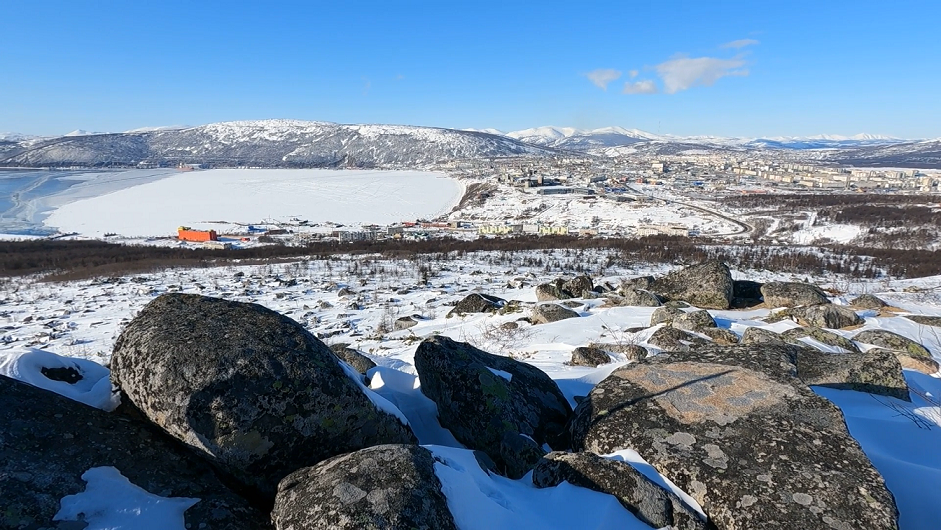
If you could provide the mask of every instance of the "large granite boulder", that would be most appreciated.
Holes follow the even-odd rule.
[[[786,343],[785,339],[778,333],[766,329],[755,327],[748,327],[743,333],[739,344],[746,345],[759,345],[766,344],[782,346]]]
[[[616,298],[609,296],[608,298],[617,301],[612,305],[625,306],[648,307],[657,307],[662,305],[660,299],[652,292],[640,289],[629,289],[624,291],[622,296]]]
[[[790,343],[806,347],[810,345],[799,339],[809,338],[826,345],[842,348],[848,352],[860,353],[860,349],[853,341],[831,331],[815,327],[797,327],[785,331],[780,334],[781,338]]]
[[[797,377],[793,346],[701,347],[692,352],[668,352],[618,369],[596,386],[577,408],[571,425],[573,449],[605,454],[630,447],[696,500],[719,529],[755,529],[834,528],[896,529],[898,515],[893,499],[880,476],[848,432],[838,407],[815,394]]]
[[[663,326],[654,332],[647,341],[648,344],[665,351],[688,351],[693,347],[707,345],[709,341],[685,331],[668,326]]]
[[[329,346],[336,356],[345,362],[355,369],[359,374],[366,374],[367,371],[377,366],[376,363],[362,352],[353,348],[350,348],[348,344],[338,344]]]
[[[660,306],[652,312],[649,324],[651,327],[660,324],[672,324],[675,318],[680,317],[686,313],[681,309],[673,306]]]
[[[550,323],[572,318],[578,318],[579,314],[572,310],[561,305],[553,303],[542,303],[533,307],[532,314],[532,320],[534,324],[541,324]]]
[[[929,326],[937,327],[941,327],[941,316],[915,315],[905,315],[905,318],[922,325]]]
[[[208,528],[224,530],[268,529],[267,516],[254,509],[220,482],[209,465],[180,446],[158,429],[148,423],[115,413],[109,413],[0,375],[0,519],[0,528],[35,530],[43,528],[85,528],[85,522],[69,527],[67,522],[53,521],[63,497],[83,492],[87,487],[81,476],[91,468],[106,466],[114,467],[133,484],[151,493],[164,497],[199,498],[198,502],[183,513],[188,528]]]
[[[590,277],[583,275],[568,280],[561,278],[536,286],[536,296],[538,302],[548,301],[565,300],[575,298],[580,298],[593,296],[593,283]]]
[[[398,411],[379,397],[370,395],[354,374],[347,374],[332,351],[295,321],[259,305],[186,294],[170,294],[154,299],[129,323],[116,342],[112,360],[112,379],[147,418],[206,458],[236,480],[268,499],[273,499],[278,482],[289,473],[332,456],[383,443],[416,443],[415,437]]]
[[[704,310],[696,310],[678,315],[672,320],[672,326],[678,329],[693,332],[699,332],[707,328],[716,328],[716,322],[708,311]]]
[[[512,478],[519,478],[532,468],[544,452],[540,448],[544,443],[558,450],[569,446],[564,427],[571,415],[571,408],[555,382],[536,367],[505,357],[491,354],[444,336],[435,336],[424,341],[418,346],[414,359],[423,394],[436,403],[440,425],[450,430],[456,439],[469,448],[484,451],[497,465],[499,470]],[[533,441],[535,447],[518,447]]]
[[[722,345],[732,345],[740,343],[740,337],[728,329],[715,327],[707,327],[699,330],[699,333],[705,335],[711,339],[717,344]]]
[[[271,516],[277,530],[321,530],[399,529],[444,530],[456,528],[445,497],[441,490],[442,486],[434,471],[434,458],[427,449],[414,445],[381,445],[334,457],[313,466],[298,470],[285,477],[280,483]]]
[[[781,312],[794,319],[803,326],[810,327],[838,329],[856,326],[864,324],[865,320],[857,315],[855,311],[848,307],[828,303],[810,306],[804,306],[787,309]]]
[[[760,291],[763,297],[765,305],[770,308],[804,306],[830,303],[826,293],[816,286],[799,282],[770,282],[761,286]]]
[[[637,344],[629,342],[601,343],[591,342],[587,347],[596,348],[608,352],[624,355],[627,360],[638,360],[646,358],[649,352],[646,348]]]
[[[649,289],[667,300],[682,300],[700,308],[713,309],[729,309],[733,295],[733,283],[729,269],[725,264],[719,261],[709,261],[675,271],[655,280]]]
[[[496,313],[507,303],[504,299],[494,296],[478,293],[471,293],[457,303],[447,315],[448,318],[473,313]]]
[[[589,452],[572,453],[552,452],[541,459],[533,471],[532,482],[538,488],[555,487],[564,481],[573,485],[612,495],[629,511],[640,520],[654,528],[667,527],[678,530],[705,530],[713,527],[693,508],[689,506],[675,494],[652,481],[627,463],[602,457]]]
[[[570,364],[576,366],[586,366],[595,367],[612,362],[611,358],[605,350],[595,347],[578,347],[573,350]]]
[[[850,301],[850,306],[863,309],[878,310],[888,307],[888,304],[882,299],[871,294],[864,294]]]
[[[618,289],[618,293],[625,297],[629,291],[636,289],[645,290],[649,290],[655,281],[655,277],[647,275],[649,276],[644,276],[627,279],[622,281]]]
[[[860,343],[870,344],[895,351],[902,352],[911,357],[916,357],[931,358],[931,355],[927,348],[915,341],[891,331],[879,329],[870,329],[861,331],[854,336],[853,340]]]
[[[796,352],[796,364],[799,378],[806,384],[846,390],[851,390],[889,396],[910,402],[908,386],[902,373],[902,366],[894,353],[876,348],[863,353],[828,353],[810,349],[802,349]]]

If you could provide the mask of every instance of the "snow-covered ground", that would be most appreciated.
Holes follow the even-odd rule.
[[[98,237],[111,233],[132,237],[172,234],[180,225],[219,230],[219,225],[262,224],[268,219],[279,221],[295,218],[315,223],[329,221],[345,224],[389,224],[402,221],[435,217],[450,210],[463,196],[462,184],[439,173],[412,171],[221,169],[205,171],[177,172],[162,179],[58,206],[43,223],[60,231]]]
[[[108,409],[107,395],[103,395],[111,351],[121,328],[147,303],[164,292],[188,292],[262,304],[297,320],[328,343],[346,343],[367,353],[378,365],[369,372],[375,402],[398,407],[420,440],[446,464],[435,466],[456,519],[462,528],[525,529],[560,528],[646,528],[609,496],[567,485],[539,490],[525,477],[516,481],[479,472],[473,456],[438,424],[433,403],[421,393],[412,359],[422,337],[438,333],[535,365],[552,377],[572,404],[626,360],[594,368],[567,365],[573,348],[594,342],[646,344],[655,328],[648,328],[652,308],[602,306],[600,300],[581,300],[576,308],[581,318],[534,326],[519,320],[526,313],[480,314],[446,318],[451,306],[472,291],[525,302],[535,302],[535,285],[575,269],[591,273],[597,283],[616,283],[622,278],[666,272],[669,266],[608,266],[609,252],[560,250],[518,253],[479,253],[445,259],[390,260],[376,256],[336,257],[329,260],[169,271],[118,279],[103,279],[54,284],[27,278],[3,280],[0,298],[0,372],[29,381],[41,363],[72,366],[89,376],[84,387],[71,390],[72,398]],[[850,430],[885,478],[900,508],[902,530],[932,530],[938,527],[937,506],[941,505],[941,420],[941,379],[905,370],[906,379],[914,392],[910,403],[880,396],[818,388],[817,392],[842,407]],[[844,303],[855,294],[873,293],[909,313],[941,315],[941,277],[902,281],[852,282],[840,277],[822,277],[809,280],[847,291],[834,301]],[[63,502],[63,510],[77,502],[99,503],[99,491],[115,491],[113,503],[164,502],[132,487],[103,485],[120,483],[120,470],[91,470],[88,483],[94,494]],[[941,333],[898,316],[879,316],[869,310],[864,328],[888,329],[921,342],[941,361]],[[780,332],[797,324],[787,320],[768,325],[758,319],[768,315],[767,309],[710,311],[719,325],[739,335],[753,325]],[[735,278],[761,281],[805,279],[782,274],[734,271]],[[420,323],[409,329],[392,331],[395,318],[415,314]],[[422,266],[432,271],[425,286]],[[501,327],[505,322],[517,322],[517,329]],[[858,331],[835,331],[847,338]]]

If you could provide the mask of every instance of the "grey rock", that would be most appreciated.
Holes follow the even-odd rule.
[[[760,290],[766,306],[770,308],[804,306],[830,303],[826,293],[816,286],[798,282],[770,282],[761,286]]]
[[[941,327],[941,316],[913,315],[905,315],[905,318],[922,325],[937,327]]]
[[[640,289],[628,289],[630,290],[625,290],[617,305],[624,306],[653,307],[657,307],[663,305],[655,293]]]
[[[903,369],[914,370],[931,376],[941,370],[941,365],[932,358],[924,357],[913,357],[905,353],[882,348],[871,348],[867,353],[878,351],[895,355],[900,364]]]
[[[902,352],[909,356],[919,358],[932,358],[931,353],[924,346],[913,340],[893,332],[880,329],[872,329],[859,332],[852,338],[857,342],[870,344],[895,351]]]
[[[585,366],[596,367],[600,365],[610,363],[611,359],[609,355],[603,349],[595,347],[578,347],[573,350],[570,364],[578,366]]]
[[[696,510],[687,505],[676,495],[650,480],[628,463],[612,460],[587,452],[574,453],[552,452],[543,457],[534,467],[532,479],[534,485],[539,488],[554,487],[564,482],[614,496],[623,506],[640,520],[654,528],[670,527],[679,530],[704,530],[711,527]]]
[[[728,329],[715,327],[711,328],[707,327],[698,331],[710,338],[717,344],[722,345],[731,345],[738,344],[740,341],[739,337]]]
[[[394,321],[393,326],[393,330],[401,330],[408,329],[417,325],[420,319],[413,316],[405,316],[399,318]]]
[[[315,465],[295,471],[280,482],[271,518],[277,530],[321,530],[400,529],[444,530],[456,528],[439,480],[434,471],[434,458],[428,449],[413,445],[381,445],[334,457]]]
[[[795,319],[801,326],[810,327],[838,329],[865,324],[865,320],[857,315],[855,311],[847,307],[828,303],[816,305],[791,308],[780,312]]]
[[[277,484],[288,473],[335,455],[382,443],[416,443],[410,429],[395,417],[378,409],[355,381],[346,375],[332,351],[295,321],[259,305],[186,294],[168,294],[154,299],[129,323],[116,342],[111,365],[113,382],[119,386],[129,399],[148,418],[238,481],[266,498],[273,498]]]
[[[847,430],[838,407],[815,394],[798,378],[794,347],[766,345],[698,348],[693,352],[669,352],[620,368],[596,386],[578,406],[571,424],[573,449],[605,454],[632,447],[661,473],[694,498],[718,528],[731,530],[817,528],[898,529],[898,512],[884,482]]]
[[[691,347],[702,346],[709,344],[707,340],[685,331],[668,326],[664,326],[654,332],[647,341],[649,344],[665,351],[689,351]]]
[[[707,310],[697,310],[679,315],[674,318],[672,322],[673,327],[687,331],[695,332],[699,332],[706,328],[716,328],[716,322]]]
[[[43,528],[63,528],[66,523],[53,521],[63,497],[85,491],[86,483],[80,478],[90,467],[113,466],[135,485],[159,496],[199,498],[198,502],[184,513],[185,522],[191,529],[201,527],[224,530],[259,529],[268,528],[267,516],[251,507],[245,500],[231,491],[218,479],[209,465],[180,446],[158,429],[148,423],[116,413],[109,413],[0,375],[0,520],[0,528],[35,530]]]
[[[895,354],[886,350],[873,349],[863,353],[828,353],[810,349],[801,349],[796,356],[796,363],[799,377],[806,385],[814,385],[846,390],[851,390],[889,396],[910,402],[909,390],[902,373],[902,368]]]
[[[581,298],[585,296],[585,294],[593,292],[594,287],[593,282],[589,276],[585,275],[580,275],[564,282],[562,286],[563,292],[569,293],[572,298]]]
[[[362,352],[358,350],[349,347],[345,344],[331,345],[330,348],[337,357],[351,366],[360,374],[366,374],[367,371],[377,366],[376,363]]]
[[[655,280],[653,276],[642,276],[621,281],[618,292],[623,296],[625,295],[630,291],[635,289],[648,290],[654,282]]]
[[[740,344],[745,345],[758,345],[762,344],[779,345],[783,346],[786,342],[778,333],[768,330],[756,327],[747,327],[740,340]]]
[[[790,343],[806,347],[810,346],[806,343],[799,340],[803,338],[810,338],[827,345],[841,348],[849,352],[855,353],[859,353],[860,349],[853,341],[835,333],[824,329],[813,327],[797,327],[785,331],[780,334],[781,338]]]
[[[546,443],[555,448],[565,448],[569,445],[564,428],[572,412],[568,402],[554,381],[536,367],[505,357],[490,354],[467,344],[454,341],[444,336],[435,336],[424,341],[418,346],[414,359],[421,385],[421,392],[437,404],[439,421],[465,446],[485,452],[503,473],[519,469],[526,464],[514,461],[508,462],[501,447],[506,433],[527,435],[539,445]],[[510,381],[493,370],[510,374]],[[512,473],[511,478],[522,476]]]
[[[500,310],[506,304],[505,300],[498,297],[479,293],[473,293],[468,295],[456,304],[447,315],[448,319],[454,316],[461,316],[472,313],[494,313]]]
[[[624,342],[626,343],[590,343],[589,347],[601,349],[601,350],[623,355],[629,360],[638,360],[646,358],[649,352],[642,346],[635,344]]]
[[[590,277],[583,275],[567,280],[562,278],[543,284],[537,286],[536,290],[537,302],[548,301],[565,300],[575,298],[591,297],[595,296],[593,283]]]
[[[579,317],[578,313],[561,305],[552,303],[543,303],[533,307],[532,319],[534,324],[542,324],[556,322],[562,320]]]
[[[650,322],[651,327],[662,323],[671,325],[674,319],[685,314],[685,312],[678,308],[670,306],[662,306],[655,309],[651,315]]]
[[[864,294],[850,301],[850,306],[865,309],[878,310],[888,306],[886,302],[872,294]]]
[[[562,280],[555,280],[555,281],[542,284],[536,286],[535,290],[537,302],[553,301],[569,299],[573,297],[569,294],[564,292],[562,288],[564,281]]]
[[[730,307],[733,294],[733,284],[728,267],[724,263],[717,261],[708,261],[703,263],[674,271],[663,277],[656,279],[649,289],[667,300],[680,300],[685,301],[697,307],[709,309],[726,309]]]

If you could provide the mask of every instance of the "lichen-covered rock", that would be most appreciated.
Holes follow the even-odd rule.
[[[457,303],[447,315],[448,318],[474,313],[494,313],[500,310],[506,304],[505,300],[498,297],[479,293],[471,293]]]
[[[860,353],[858,346],[853,341],[846,338],[833,332],[819,328],[813,327],[797,327],[785,331],[780,334],[781,338],[790,343],[805,347],[810,345],[800,340],[808,337],[819,342],[827,345],[841,348],[849,352]]]
[[[706,328],[716,328],[716,322],[707,310],[696,310],[676,316],[671,323],[673,327],[687,331],[695,332],[699,332]]]
[[[393,328],[395,331],[408,329],[415,326],[419,323],[420,319],[415,316],[410,315],[408,316],[404,316],[396,319],[393,324]]]
[[[759,345],[763,344],[778,345],[783,345],[787,342],[782,338],[780,334],[766,329],[755,327],[747,327],[740,340],[740,344],[745,345]]]
[[[373,361],[361,351],[351,348],[346,344],[330,345],[331,350],[339,358],[348,364],[361,374],[366,374],[367,371],[377,366],[375,362]]]
[[[698,332],[710,337],[716,344],[723,345],[731,345],[738,344],[740,341],[739,337],[728,329],[715,327],[713,328],[703,328]]]
[[[941,365],[932,358],[924,357],[912,357],[902,352],[881,348],[871,348],[867,353],[878,351],[895,355],[900,364],[903,369],[914,370],[931,376],[941,370]]]
[[[620,285],[618,291],[623,297],[630,291],[635,289],[648,290],[654,282],[655,280],[653,276],[644,276],[623,280]]]
[[[668,326],[664,326],[654,332],[647,341],[647,343],[662,350],[669,351],[689,351],[691,347],[710,344],[707,340],[685,331]]]
[[[610,363],[612,358],[602,349],[595,347],[578,347],[573,350],[570,365],[596,367],[600,365]]]
[[[414,359],[421,385],[421,392],[437,404],[439,421],[465,446],[485,452],[504,473],[522,468],[520,462],[507,462],[501,447],[506,433],[526,435],[540,445],[547,443],[554,448],[565,448],[569,445],[564,428],[572,412],[568,402],[554,381],[536,367],[505,357],[491,354],[444,336],[435,336],[424,341],[418,346]],[[512,473],[511,478],[522,476]]]
[[[587,452],[571,453],[553,452],[540,459],[533,471],[532,482],[538,488],[555,487],[564,481],[573,485],[612,495],[629,511],[640,520],[654,528],[668,527],[678,530],[705,530],[713,527],[694,509],[683,502],[677,495],[655,483],[627,463],[606,458]]]
[[[941,327],[941,316],[913,315],[905,315],[905,318],[917,323],[928,326]]]
[[[685,301],[697,307],[709,309],[726,309],[730,307],[733,294],[733,284],[729,269],[724,263],[717,261],[710,261],[675,271],[654,281],[649,290],[658,294],[668,300],[680,300]]]
[[[802,349],[796,353],[796,363],[799,377],[805,384],[884,395],[910,401],[909,391],[902,372],[902,368],[895,354],[886,350],[873,349],[863,353],[828,353],[810,349]]]
[[[421,530],[456,529],[454,522],[441,489],[442,485],[435,473],[433,456],[426,448],[413,445],[381,445],[334,457],[315,465],[295,471],[280,482],[271,517],[277,530],[358,530],[362,529]]]
[[[573,298],[582,298],[588,293],[592,292],[594,288],[593,282],[589,276],[585,275],[580,275],[564,282],[562,286],[562,290],[567,293]]]
[[[847,307],[828,303],[817,305],[791,308],[783,311],[803,326],[808,327],[839,329],[865,324],[865,320],[857,315],[855,311]]]
[[[579,317],[578,313],[561,305],[552,303],[544,303],[533,306],[532,319],[534,324],[542,324],[556,322],[562,320]]]
[[[547,283],[536,286],[536,296],[538,302],[548,301],[565,300],[575,298],[591,297],[595,295],[593,291],[593,283],[590,277],[583,275],[568,280],[560,278]]]
[[[662,305],[661,301],[655,294],[645,290],[639,289],[629,289],[624,291],[617,305],[624,306],[651,307],[657,307]]]
[[[884,482],[847,430],[838,407],[815,394],[797,377],[793,346],[746,346],[698,348],[693,352],[668,352],[618,369],[596,386],[578,406],[571,424],[573,449],[605,454],[629,447],[697,501],[717,528],[725,530],[838,528],[897,529],[898,512]]]
[[[896,351],[902,352],[909,356],[919,358],[931,358],[931,355],[927,348],[915,341],[891,331],[879,329],[869,329],[858,333],[852,338],[857,342],[869,344]]]
[[[766,306],[770,308],[804,306],[830,303],[826,293],[816,286],[798,282],[770,282],[761,286],[760,290]]]
[[[864,294],[850,301],[850,305],[853,307],[865,309],[878,310],[889,306],[886,302],[872,294]]]
[[[678,308],[671,306],[662,306],[655,309],[651,315],[650,322],[650,327],[660,324],[672,324],[674,319],[685,314],[685,312]]]
[[[589,347],[600,349],[604,351],[623,355],[629,360],[640,360],[646,358],[649,353],[645,347],[628,342],[616,343],[593,343],[589,343]]]
[[[106,412],[0,375],[0,519],[0,529],[85,528],[85,522],[70,527],[66,522],[53,521],[63,497],[87,490],[82,475],[91,468],[105,466],[114,467],[133,484],[159,496],[198,498],[198,502],[183,513],[188,528],[209,528],[223,530],[261,529],[268,528],[267,516],[256,510],[220,482],[209,465],[180,446],[172,439],[148,423],[116,413]]]
[[[278,481],[297,468],[311,465],[331,456],[382,443],[413,443],[417,442],[408,426],[373,403],[358,382],[348,376],[330,349],[293,320],[261,306],[187,294],[162,295],[147,305],[126,327],[116,342],[112,360],[112,380],[147,418],[209,460],[233,478],[267,498],[273,498]]]

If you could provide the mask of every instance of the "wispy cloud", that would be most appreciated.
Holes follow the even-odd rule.
[[[630,70],[629,73],[629,77],[632,79],[637,77],[639,73],[639,71],[637,70]]]
[[[749,70],[741,68],[745,65],[745,60],[739,57],[724,59],[709,57],[690,58],[686,57],[678,57],[657,65],[655,69],[664,84],[664,93],[673,94],[697,86],[711,86],[720,78],[728,76],[748,76]]]
[[[659,91],[653,80],[642,80],[635,82],[626,82],[622,92],[625,94],[655,94]]]
[[[606,90],[608,84],[616,80],[621,77],[622,72],[614,69],[597,69],[585,74],[590,81],[601,89]]]
[[[727,49],[738,49],[759,44],[759,41],[754,39],[739,39],[720,45],[720,48]]]

